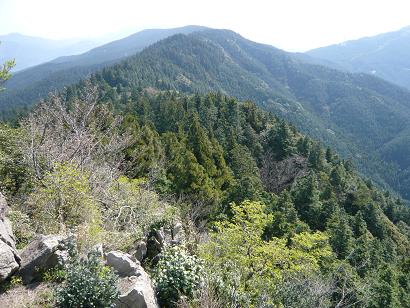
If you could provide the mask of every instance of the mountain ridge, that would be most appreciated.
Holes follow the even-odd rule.
[[[363,72],[378,76],[384,79],[401,86],[410,89],[410,62],[407,56],[410,51],[410,25],[399,30],[348,41],[338,44],[317,48],[306,52],[306,54],[314,58],[328,61],[328,65],[343,69],[352,72]]]
[[[357,161],[377,160],[376,166],[381,164],[380,154],[375,150],[405,129],[409,112],[407,102],[410,98],[410,92],[380,79],[364,74],[352,74],[302,62],[290,54],[269,46],[252,42],[228,31],[208,30],[186,36],[180,35],[168,38],[149,47],[136,56],[122,63],[106,69],[101,74],[102,78],[113,85],[145,87],[154,84],[159,88],[193,92],[220,91],[243,100],[249,99],[254,100],[262,107],[273,112],[290,121],[306,132],[325,143],[336,148],[345,157],[352,157]],[[371,177],[383,180],[384,166]],[[394,173],[401,172],[392,166],[388,166]],[[364,162],[363,171],[368,163]],[[369,156],[368,151],[375,152]]]
[[[392,187],[404,197],[409,198],[407,185],[410,181],[409,165],[399,150],[403,147],[408,148],[407,138],[410,92],[373,76],[362,74],[354,74],[303,61],[298,54],[287,53],[272,46],[253,42],[230,30],[207,29],[186,34],[179,34],[166,38],[147,47],[137,54],[111,67],[104,68],[93,77],[121,90],[121,88],[136,88],[155,87],[161,90],[176,90],[190,93],[216,91],[245,100],[253,100],[266,110],[271,111],[295,125],[305,133],[336,149],[345,158],[353,158],[362,172],[384,187]],[[72,76],[72,83],[102,68],[97,65],[85,73],[81,67],[77,68],[77,75],[63,74]],[[45,88],[59,78],[60,72],[43,81]],[[12,88],[7,91],[13,97]],[[40,87],[36,84],[35,91]]]

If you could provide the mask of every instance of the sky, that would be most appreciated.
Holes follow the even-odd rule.
[[[147,28],[168,28],[189,25],[200,25],[209,27],[230,29],[251,40],[272,45],[290,51],[303,51],[344,41],[396,30],[410,25],[410,1],[398,0],[285,0],[254,0],[248,1],[236,0],[152,0],[146,1],[128,0],[0,0],[0,34],[16,32],[28,35],[57,39],[82,38],[102,38],[109,39],[122,37]]]

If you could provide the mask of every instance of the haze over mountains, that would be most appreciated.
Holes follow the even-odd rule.
[[[189,33],[197,30],[204,29],[204,27],[194,26],[188,26],[184,27],[171,29],[154,29],[141,31],[127,37],[95,48],[89,51],[79,55],[67,56],[61,57],[14,74],[6,84],[8,92],[0,94],[0,113],[7,114],[8,110],[15,110],[16,107],[29,106],[34,102],[46,96],[51,92],[62,88],[76,82],[97,70],[133,55],[140,51],[144,48],[162,39],[177,33]]]
[[[332,66],[332,62],[336,68],[343,69],[353,72],[362,72],[374,75],[410,89],[410,27],[406,27],[400,30],[379,35],[346,42],[340,44],[314,49],[306,53],[309,55],[329,62],[326,63]]]
[[[161,90],[170,89],[193,93],[198,92],[219,91],[243,100],[252,99],[264,108],[290,121],[307,134],[334,148],[345,158],[352,157],[362,172],[380,184],[394,188],[406,198],[410,198],[408,187],[410,180],[410,164],[408,160],[410,149],[410,127],[408,119],[410,115],[410,92],[370,75],[348,73],[323,66],[311,64],[298,54],[288,53],[270,46],[252,42],[231,31],[223,30],[211,30],[201,27],[192,26],[180,28],[163,30],[147,30],[97,48],[78,56],[63,57],[18,73],[6,84],[8,91],[0,94],[0,109],[6,117],[18,107],[29,106],[52,90],[74,83],[91,73],[129,57],[125,62],[103,71],[99,76],[114,87],[155,87]],[[165,37],[169,38],[152,45],[136,56],[131,56]],[[188,34],[172,36],[177,33]]]
[[[1,35],[0,38],[1,45],[0,62],[2,63],[7,60],[12,59],[16,59],[16,66],[14,67],[14,71],[19,71],[51,60],[64,55],[71,55],[83,53],[98,45],[98,42],[90,40],[54,40],[28,36],[17,33],[12,33],[7,35]]]

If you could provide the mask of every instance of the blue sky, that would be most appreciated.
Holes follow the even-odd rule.
[[[104,37],[119,38],[146,28],[164,28],[181,26],[191,24],[202,25],[217,28],[227,28],[235,31],[252,40],[269,44],[291,51],[302,51],[343,41],[395,30],[410,25],[410,1],[396,0],[346,0],[342,1],[328,0],[289,0],[285,1],[271,0],[234,1],[212,0],[203,1],[189,0],[169,0],[165,1],[155,0],[146,1],[128,0],[0,0],[0,35],[14,32],[55,39]]]

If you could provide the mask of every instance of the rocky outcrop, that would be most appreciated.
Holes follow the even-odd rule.
[[[8,210],[8,206],[5,198],[1,192],[0,193],[0,220],[3,220],[6,216]]]
[[[117,251],[112,251],[106,254],[106,264],[114,269],[114,270],[120,277],[134,276],[138,274],[138,270],[141,268],[139,262],[134,258],[130,255]]]
[[[120,296],[116,303],[115,307],[120,308],[157,308],[158,306],[156,299],[154,290],[150,279],[148,275],[137,260],[130,255],[117,251],[112,251],[106,254],[106,264],[114,269],[115,272],[121,277],[120,279],[119,286]]]
[[[0,192],[0,283],[12,275],[18,270],[21,260],[16,250],[15,245],[15,240],[10,221],[5,216],[7,209],[7,203],[3,195]]]
[[[27,284],[38,278],[41,273],[58,265],[62,265],[68,258],[68,254],[64,247],[64,237],[56,235],[47,235],[49,236],[39,235],[20,252],[21,261],[21,266],[19,274],[22,278],[24,284]]]
[[[151,233],[151,235],[148,239],[147,244],[147,249],[146,254],[148,258],[152,259],[155,264],[156,258],[158,254],[162,251],[164,247],[169,246],[178,245],[182,244],[185,240],[185,234],[182,223],[177,222],[170,228],[163,227]]]
[[[4,281],[12,275],[18,270],[19,266],[19,259],[17,254],[16,251],[2,241],[0,241],[0,282]]]
[[[131,255],[135,256],[136,259],[141,263],[146,256],[147,254],[147,246],[146,242],[141,240],[136,243],[135,248],[131,253]]]
[[[276,193],[280,192],[290,186],[298,178],[302,177],[306,175],[308,171],[308,166],[306,158],[298,155],[292,156],[280,161],[275,160],[272,155],[268,154],[263,156],[262,161],[262,165],[260,171],[261,178],[264,186],[267,191]]]
[[[154,290],[150,279],[147,273],[141,268],[138,276],[127,277],[122,279],[119,287],[121,294],[119,298],[116,303],[116,308],[158,308],[157,300],[156,299]]]

